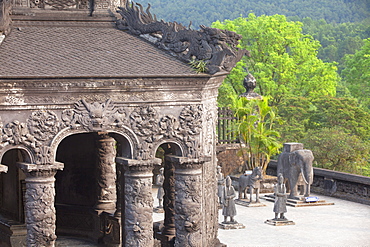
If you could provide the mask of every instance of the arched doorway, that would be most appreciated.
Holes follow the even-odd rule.
[[[125,137],[114,133],[110,134],[106,133],[91,132],[71,135],[62,140],[57,149],[56,156],[57,161],[64,163],[64,169],[56,174],[56,179],[55,186],[56,190],[55,205],[57,213],[56,232],[58,236],[72,236],[89,239],[95,242],[103,243],[113,241],[113,237],[106,237],[113,232],[111,223],[107,223],[115,214],[119,215],[120,207],[117,202],[117,198],[120,194],[120,186],[117,182],[119,179],[119,167],[115,165],[114,159],[116,155],[130,156],[131,153],[129,143]],[[115,224],[113,231],[120,232],[119,225]],[[109,143],[108,149],[102,150],[102,145]],[[104,167],[107,158],[111,167]],[[106,209],[107,201],[110,201],[110,210]]]
[[[2,236],[0,240],[0,246],[13,246],[25,244],[26,231],[24,209],[24,196],[26,188],[25,181],[25,174],[15,165],[20,162],[30,162],[30,158],[26,151],[22,149],[9,149],[3,156],[0,163],[8,167],[7,173],[0,173],[0,231],[8,233],[7,237]]]

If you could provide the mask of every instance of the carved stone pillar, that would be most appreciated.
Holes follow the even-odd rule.
[[[162,233],[162,247],[173,246],[173,240],[175,237],[176,232],[175,223],[175,214],[174,210],[175,198],[175,179],[174,174],[175,168],[172,162],[171,163],[171,158],[167,159],[166,157],[164,165],[164,171],[165,179],[163,185],[164,191],[165,191],[163,204],[164,204],[165,217],[164,220],[164,229]]]
[[[124,187],[124,211],[123,234],[123,246],[130,247],[149,247],[154,245],[153,237],[153,221],[152,217],[153,209],[152,182],[153,173],[152,172],[154,165],[161,164],[161,160],[157,158],[150,160],[133,160],[120,157],[116,157],[116,162],[123,164],[125,170],[124,179],[125,182]]]
[[[202,233],[201,235],[202,222],[202,165],[206,160],[202,158],[193,159],[191,158],[169,155],[165,157],[171,160],[175,165],[175,223],[176,231],[175,246],[191,246],[202,247]]]
[[[116,210],[114,215],[117,219],[121,219],[122,213],[122,204],[123,178],[123,169],[122,164],[118,164],[116,168],[116,173],[117,177],[116,181],[117,195]]]
[[[27,229],[27,246],[30,247],[38,246],[53,247],[56,239],[57,238],[55,234],[56,227],[55,223],[56,219],[56,213],[54,205],[55,189],[54,184],[55,180],[54,176],[58,170],[62,170],[64,166],[62,163],[55,163],[51,165],[38,165],[34,164],[18,163],[18,167],[23,170],[26,176],[25,210]]]
[[[112,213],[116,212],[116,202],[117,198],[116,189],[116,165],[115,160],[116,154],[115,143],[115,139],[111,137],[106,133],[98,133],[97,144],[97,166],[96,170],[97,180],[97,202],[94,208],[99,211],[104,211]]]

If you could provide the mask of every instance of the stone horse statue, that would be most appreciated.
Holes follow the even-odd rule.
[[[260,182],[263,178],[262,173],[262,168],[260,167],[255,167],[252,172],[252,173],[248,175],[247,172],[240,176],[238,180],[239,184],[239,190],[238,188],[239,194],[238,199],[247,199],[247,188],[249,188],[250,198],[250,204],[252,201],[252,195],[255,189],[256,193],[256,203],[260,202],[259,198]],[[241,197],[245,196],[244,197],[244,198]]]

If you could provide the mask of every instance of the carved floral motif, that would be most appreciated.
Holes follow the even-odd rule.
[[[59,120],[56,113],[48,110],[40,110],[32,112],[26,123],[15,120],[3,126],[0,119],[0,148],[10,145],[24,145],[34,149],[37,164],[48,164],[52,162],[53,155],[51,149],[41,148],[50,144],[51,140],[55,138],[61,129],[67,127],[74,129],[82,127],[88,131],[105,131],[110,128],[120,128],[124,126],[130,125],[134,133],[140,137],[140,141],[135,151],[138,160],[148,160],[153,158],[154,153],[153,149],[154,143],[161,139],[181,141],[187,149],[186,156],[190,158],[197,158],[201,156],[200,137],[203,121],[203,109],[202,105],[189,105],[183,108],[178,117],[171,115],[164,115],[160,119],[154,106],[148,106],[138,107],[133,110],[128,118],[126,114],[128,110],[123,107],[118,107],[109,100],[103,103],[94,102],[89,104],[85,100],[81,100],[74,104],[74,108],[64,110],[61,114],[61,120]]]
[[[31,0],[30,3],[30,7],[33,8],[37,8],[44,9],[48,7],[49,8],[56,10],[61,10],[73,8],[83,9],[87,9],[88,7],[88,1],[84,0]]]
[[[27,121],[27,123],[29,130],[30,134],[36,138],[37,140],[42,141],[51,140],[58,132],[60,128],[59,127],[59,121],[57,116],[54,112],[48,111],[43,111],[39,110],[41,111],[32,112],[31,115]]]
[[[26,123],[22,123],[16,120],[14,121],[9,123],[5,125],[5,126],[2,130],[2,141],[1,146],[3,147],[9,144],[14,145],[18,145],[22,144],[28,146],[35,147],[36,145],[36,141],[35,137],[30,134],[28,129]]]
[[[134,132],[138,135],[147,138],[151,143],[153,140],[153,135],[157,133],[158,131],[158,118],[156,110],[151,106],[144,106],[136,109],[131,113],[130,118],[131,126]]]
[[[159,122],[159,131],[161,135],[165,138],[173,138],[178,137],[178,134],[177,134],[179,127],[179,122],[177,118],[171,115],[167,115],[167,116],[162,117],[160,121]]]
[[[179,117],[180,125],[180,129],[179,127],[180,132],[184,135],[196,135],[200,133],[202,129],[202,111],[203,113],[202,105],[189,105],[184,108],[181,112]]]
[[[36,158],[36,164],[52,164],[53,160],[53,157],[52,152],[50,147],[46,146],[40,146],[42,147],[35,148]]]

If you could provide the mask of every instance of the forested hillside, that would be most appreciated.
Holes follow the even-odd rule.
[[[241,16],[246,17],[249,13],[253,13],[258,16],[263,15],[273,15],[277,14],[284,15],[288,17],[297,16],[301,18],[309,17],[316,20],[323,19],[330,23],[358,22],[370,16],[370,0],[201,0],[203,1],[195,0],[178,1],[170,0],[138,0],[136,1],[146,7],[149,2],[152,6],[151,12],[161,19],[168,21],[175,21],[187,25],[192,21],[194,29],[198,29],[201,24],[208,26],[213,22],[217,20],[234,19]]]
[[[251,73],[258,83],[254,91],[264,96],[275,110],[273,116],[279,120],[274,129],[262,128],[255,131],[263,143],[286,142],[301,142],[309,149],[314,151],[316,166],[324,168],[370,176],[370,90],[370,0],[196,0],[179,1],[159,0],[144,0],[139,2],[145,8],[148,2],[152,4],[151,13],[168,22],[175,21],[187,26],[191,20],[193,29],[198,29],[201,24],[217,28],[230,30],[242,35],[240,47],[250,51],[251,57],[244,57],[231,72],[219,88],[218,105],[235,108],[235,99],[244,92],[243,81],[247,73]],[[279,133],[273,137],[267,133],[275,133]],[[267,124],[271,119],[264,119]]]

